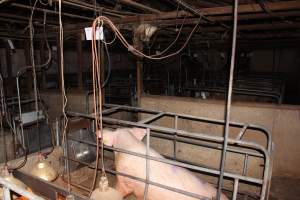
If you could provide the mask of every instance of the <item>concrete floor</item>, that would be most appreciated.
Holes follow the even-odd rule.
[[[286,178],[277,177],[273,177],[269,200],[299,200],[300,198],[300,179]],[[76,171],[72,174],[72,181],[73,181],[81,185],[83,185],[87,187],[90,187],[91,182],[91,178],[93,175],[93,170],[84,167],[80,170]],[[114,187],[115,186],[116,180],[115,176],[108,174],[108,177],[110,181],[110,186]],[[87,193],[81,190],[76,189],[74,188],[76,192],[78,192],[82,194],[83,195],[87,195]],[[128,197],[124,200],[135,200],[135,197],[132,195]],[[58,179],[56,182],[61,185],[65,185],[62,181]],[[241,198],[241,200],[244,199],[245,198]]]

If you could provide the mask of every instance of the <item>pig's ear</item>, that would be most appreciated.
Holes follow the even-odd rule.
[[[132,128],[131,131],[132,135],[136,138],[141,141],[145,136],[146,134],[146,129],[140,128]]]

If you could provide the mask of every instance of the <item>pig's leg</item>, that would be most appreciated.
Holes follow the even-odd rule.
[[[122,196],[122,197],[126,197],[127,196],[133,192],[133,188],[128,187],[125,182],[124,177],[118,176],[117,175],[117,179],[116,190],[120,192]]]

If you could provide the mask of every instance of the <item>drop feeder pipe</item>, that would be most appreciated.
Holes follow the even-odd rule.
[[[221,192],[223,185],[224,174],[225,168],[226,154],[227,152],[229,132],[230,122],[230,116],[232,99],[233,81],[234,70],[235,64],[236,44],[237,31],[238,11],[238,5],[239,1],[235,0],[234,3],[234,15],[233,36],[232,41],[231,60],[230,71],[229,80],[229,84],[227,98],[225,121],[225,127],[223,151],[222,154],[220,168],[220,174],[218,183],[217,196],[217,200],[220,200],[221,196]]]

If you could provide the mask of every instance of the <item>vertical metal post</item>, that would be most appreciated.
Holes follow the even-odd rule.
[[[234,181],[234,188],[233,193],[232,200],[236,200],[237,196],[238,189],[239,179],[235,178]]]
[[[173,143],[173,151],[174,149],[173,155],[174,159],[177,159],[177,133],[175,132]],[[175,115],[174,122],[174,128],[177,132],[178,126],[178,117],[179,116]]]
[[[143,67],[143,63],[141,58],[137,58],[136,67],[136,85],[137,105],[139,108],[141,105],[141,96],[143,92],[143,79],[142,75]],[[135,48],[141,51],[143,50],[143,44],[140,39],[138,33],[134,32],[133,44],[134,48]],[[140,115],[139,118],[140,120]]]
[[[82,74],[83,70],[83,61],[82,48],[81,33],[79,33],[77,37],[77,51],[78,67],[78,88],[82,89],[83,87],[83,78]]]
[[[7,46],[5,50],[6,56],[6,63],[7,67],[6,65],[7,74],[8,78],[11,78],[12,76],[12,65],[11,52],[10,48]]]
[[[3,194],[4,200],[11,200],[11,196],[9,188],[5,187],[3,187]]]
[[[149,183],[149,176],[150,172],[149,165],[149,161],[148,156],[149,158],[150,141],[150,130],[148,127],[146,130],[146,140],[147,138],[146,143],[146,181],[144,193],[144,200],[147,200],[148,191]]]
[[[57,117],[55,123],[56,137],[56,146],[59,146],[60,144],[60,134],[59,121]]]
[[[69,161],[68,145],[68,134],[66,131],[65,136],[64,144],[65,149],[64,153],[67,159],[65,161],[65,170],[67,171],[68,185],[68,192],[71,192],[71,186],[70,184],[71,180]]]
[[[18,100],[19,112],[20,123],[21,135],[21,140],[24,147],[25,147],[24,131],[23,128],[22,114],[21,101],[20,91],[19,82],[19,76],[16,77],[17,89]]]
[[[30,40],[26,40],[24,43],[24,53],[26,66],[31,66],[33,65],[31,57],[31,53]],[[33,78],[32,76],[29,76],[25,79],[27,79],[26,83],[27,87],[27,90],[30,91],[32,90]]]
[[[224,139],[222,155],[221,159],[220,170],[220,175],[218,183],[217,196],[217,200],[220,200],[223,183],[225,163],[226,159],[226,154],[228,142],[229,130],[230,116],[231,106],[232,96],[233,80],[235,61],[236,43],[237,29],[238,9],[238,0],[234,0],[234,18],[233,35],[232,44],[231,57],[231,61],[229,79],[229,83],[227,99],[226,111],[225,120],[225,128]]]
[[[245,176],[247,172],[248,164],[248,156],[249,158],[248,154],[245,154],[244,162],[243,169],[243,173],[241,173]]]
[[[92,95],[92,91],[87,91],[86,94],[86,99],[85,97],[86,105],[86,114],[90,114],[90,98],[89,97],[91,93]]]
[[[41,40],[40,43],[41,43],[40,50],[40,61],[41,63],[45,63],[45,53],[44,48],[45,44],[44,40]],[[41,87],[44,89],[46,89],[46,70],[42,69],[42,76],[41,74],[42,82]]]

